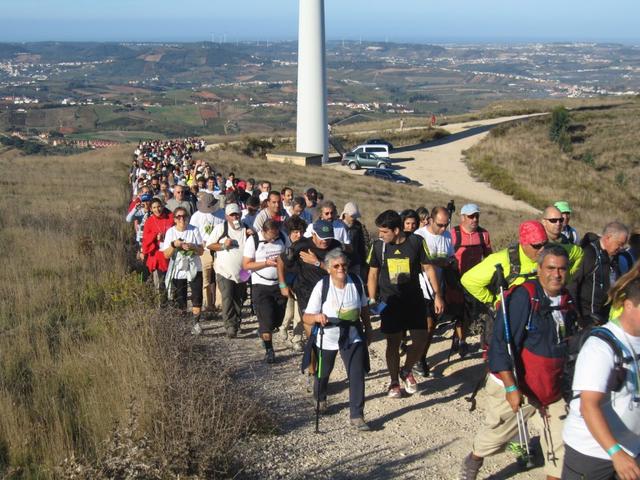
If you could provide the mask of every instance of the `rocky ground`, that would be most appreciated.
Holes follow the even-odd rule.
[[[276,364],[268,365],[263,362],[264,351],[256,336],[257,323],[254,317],[246,317],[239,338],[231,340],[225,338],[222,323],[215,321],[205,324],[205,331],[198,341],[208,343],[226,356],[235,369],[233,374],[239,382],[245,382],[272,413],[279,432],[272,435],[256,435],[244,440],[244,458],[238,460],[247,467],[236,478],[285,479],[310,478],[353,479],[357,478],[384,479],[393,477],[419,479],[456,479],[461,461],[471,448],[473,437],[480,428],[483,417],[483,391],[478,396],[478,408],[471,413],[466,400],[479,376],[483,376],[483,367],[478,350],[462,360],[455,354],[447,361],[450,344],[450,329],[435,338],[429,354],[429,361],[432,366],[432,378],[419,379],[419,392],[399,399],[386,398],[388,379],[384,358],[384,341],[378,331],[370,349],[371,370],[366,380],[366,419],[372,428],[372,432],[358,432],[350,427],[348,416],[348,386],[344,369],[339,358],[331,378],[328,414],[320,416],[320,432],[315,434],[315,408],[308,392],[306,376],[299,373],[300,354],[294,353],[277,334],[274,342],[277,358]],[[504,452],[487,459],[479,478],[504,479],[544,478],[540,467],[523,473],[516,467],[513,454]],[[375,330],[380,322],[374,322]]]

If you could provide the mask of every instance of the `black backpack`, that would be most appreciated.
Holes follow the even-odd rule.
[[[578,333],[568,339],[567,355],[562,374],[562,392],[564,400],[568,403],[579,396],[574,395],[572,387],[576,364],[578,355],[582,347],[589,337],[594,336],[606,342],[614,353],[614,366],[607,383],[607,392],[619,392],[626,382],[628,369],[624,366],[627,364],[633,364],[634,359],[628,350],[615,336],[609,329],[601,327],[595,327],[591,326],[583,329]],[[638,378],[634,373],[633,377]]]
[[[519,254],[519,243],[509,244],[507,248],[509,261],[509,274],[504,279],[502,286],[505,291],[509,289],[513,281],[520,277],[524,278],[525,281],[536,277],[536,273],[535,271],[525,274],[521,274],[521,264]],[[496,297],[497,297],[501,284],[497,269],[489,283],[488,290]]]

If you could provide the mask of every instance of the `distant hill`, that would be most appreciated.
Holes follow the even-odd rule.
[[[248,62],[252,59],[247,46],[244,52],[243,47],[229,44],[217,44],[208,42],[177,44],[153,44],[78,42],[35,42],[22,44],[0,43],[0,60],[12,60],[21,54],[29,54],[38,57],[38,63],[51,63],[89,61],[101,62],[108,60],[112,62],[99,65],[94,76],[109,77],[117,77],[123,75],[147,75],[151,73],[166,75],[176,75],[205,67],[213,68],[228,63]]]

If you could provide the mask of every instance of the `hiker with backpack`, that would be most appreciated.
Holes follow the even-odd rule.
[[[535,272],[537,267],[535,259],[538,253],[548,242],[547,235],[544,228],[540,222],[533,220],[528,220],[519,225],[519,242],[511,245],[504,249],[490,255],[481,262],[466,272],[462,277],[461,282],[467,292],[482,304],[493,306],[498,298],[495,282],[496,264],[501,264],[506,275],[505,279],[508,287],[515,285],[522,284],[526,279],[535,277]]]
[[[454,316],[459,316],[452,307],[462,304],[462,288],[459,283],[459,277],[450,233],[447,229],[450,223],[450,205],[446,207],[434,207],[431,212],[432,221],[428,226],[419,228],[414,233],[424,239],[427,255],[436,273],[439,291],[444,292],[445,313],[450,313]],[[424,273],[420,275],[420,283],[427,307],[426,321],[427,325],[427,338],[423,353],[414,370],[416,374],[424,377],[429,376],[429,366],[426,359],[435,330],[438,317],[435,313],[433,306],[435,298],[435,287]],[[446,283],[445,279],[451,280]]]
[[[610,321],[603,326],[590,330],[581,348],[575,366],[572,385],[572,397],[563,433],[566,449],[562,480],[612,480],[616,478],[624,480],[640,480],[640,392],[639,388],[640,316],[640,271],[637,267],[621,277],[609,292],[612,311]]]
[[[565,339],[574,333],[576,316],[569,294],[565,287],[569,261],[567,251],[560,246],[552,244],[541,250],[537,258],[537,277],[511,289],[501,295],[501,300],[488,352],[489,375],[485,389],[488,396],[485,425],[474,439],[472,451],[463,462],[460,478],[466,480],[475,479],[485,457],[501,450],[517,432],[528,448],[526,421],[530,419],[541,433],[541,442],[545,457],[545,472],[548,479],[560,479],[563,459],[562,420],[565,415],[565,404],[562,394],[562,375],[567,348]],[[500,288],[504,293],[504,282]]]
[[[364,419],[365,387],[365,374],[369,369],[368,353],[367,348],[371,340],[371,325],[369,317],[367,297],[360,277],[348,273],[348,262],[346,254],[340,248],[329,251],[326,255],[324,261],[329,274],[321,279],[315,286],[312,292],[303,317],[305,324],[313,327],[312,339],[319,361],[319,371],[314,380],[314,404],[318,405],[320,411],[324,412],[327,408],[327,392],[330,375],[333,369],[338,351],[343,361],[349,382],[350,425],[361,432],[371,430]]]
[[[617,261],[617,256],[626,244],[629,234],[628,228],[620,222],[610,222],[604,228],[601,237],[591,233],[584,234],[583,242],[584,260],[569,285],[569,290],[576,303],[579,315],[583,324],[595,323],[602,324],[606,322],[609,317],[610,306],[607,302],[607,293],[610,288],[620,276],[620,272]]]
[[[433,288],[434,300],[434,314],[440,314],[444,309],[444,302],[435,270],[427,253],[425,241],[417,235],[404,233],[401,216],[393,210],[386,210],[377,217],[375,222],[378,229],[379,239],[372,244],[368,259],[369,266],[368,287],[370,302],[374,303],[380,293],[380,301],[374,306],[381,319],[381,330],[386,338],[386,359],[391,381],[387,393],[388,398],[402,398],[401,379],[406,393],[413,394],[417,392],[417,384],[411,369],[421,357],[425,349],[427,337],[427,306],[421,291],[419,278],[422,271],[426,272]],[[410,330],[412,342],[408,348],[404,367],[400,369],[400,346],[405,330]]]
[[[480,216],[480,208],[475,204],[465,204],[460,211],[460,224],[450,230],[453,246],[459,274],[461,276],[492,253],[492,249],[489,232],[479,226]],[[463,304],[462,318],[457,319],[455,326],[455,334],[459,342],[459,353],[462,358],[467,354],[466,338],[467,331],[471,323],[475,318],[476,309],[473,300],[468,295],[464,295]]]
[[[271,364],[275,362],[275,354],[272,342],[272,332],[282,324],[286,308],[287,299],[280,294],[279,281],[277,269],[277,259],[284,251],[287,245],[287,239],[280,230],[280,224],[272,219],[268,219],[263,223],[262,230],[258,233],[254,233],[245,243],[242,268],[251,271],[251,279],[252,289],[251,296],[259,325],[258,332],[265,348],[265,362]]]
[[[562,228],[561,233],[570,243],[574,244],[579,245],[580,238],[576,229],[570,225],[572,210],[570,204],[566,201],[558,201],[553,204],[561,213],[563,220],[563,224]]]
[[[248,231],[240,221],[241,212],[238,203],[227,203],[225,207],[225,222],[216,225],[208,237],[207,248],[216,254],[215,267],[216,283],[221,295],[222,317],[227,338],[235,338],[240,328],[242,304],[246,295],[246,285],[247,277],[243,277],[242,267],[243,255]]]
[[[584,253],[580,246],[571,243],[562,233],[564,218],[559,209],[554,206],[548,206],[544,211],[540,221],[546,231],[549,242],[562,245],[569,255],[569,282],[578,270],[582,261]]]

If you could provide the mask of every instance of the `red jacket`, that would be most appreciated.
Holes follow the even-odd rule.
[[[156,240],[159,233],[163,239],[166,231],[174,225],[173,214],[165,211],[159,218],[152,214],[145,222],[142,241],[142,252],[147,256],[146,265],[150,272],[157,270],[166,272],[168,268],[168,261],[160,249],[161,241]]]

